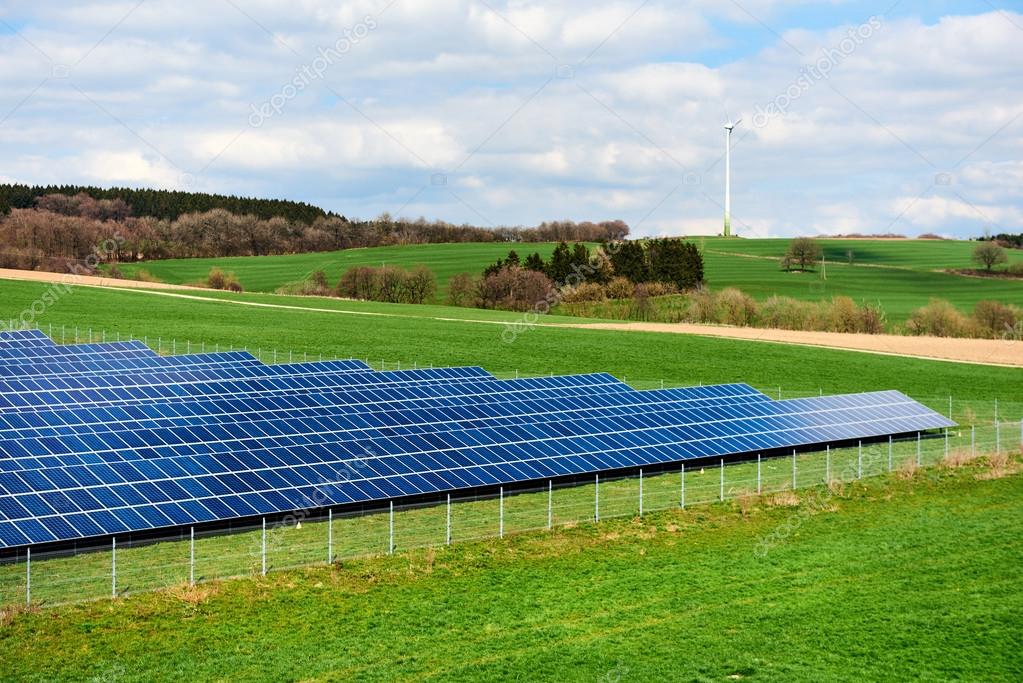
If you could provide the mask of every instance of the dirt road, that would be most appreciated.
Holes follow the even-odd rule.
[[[796,331],[775,329],[745,328],[695,324],[637,323],[624,322],[571,325],[584,328],[702,335],[747,340],[795,344],[863,351],[883,354],[955,361],[1023,367],[1023,340],[966,339],[893,335],[878,335]]]

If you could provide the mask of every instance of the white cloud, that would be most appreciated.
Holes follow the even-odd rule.
[[[928,23],[912,17],[892,18],[837,63],[827,79],[816,79],[764,125],[754,127],[753,112],[777,100],[827,48],[836,48],[853,24],[812,31],[787,29],[782,21],[800,2],[746,0],[742,7],[783,33],[784,43],[729,2],[650,3],[639,8],[622,0],[481,3],[474,0],[404,0],[343,3],[309,0],[282,5],[264,0],[243,5],[247,18],[226,3],[145,3],[129,13],[134,3],[29,3],[16,0],[4,6],[25,39],[0,32],[0,120],[0,147],[8,176],[25,181],[175,186],[189,172],[203,190],[283,196],[319,202],[353,216],[396,210],[416,195],[402,212],[450,220],[526,224],[553,218],[624,218],[643,232],[716,233],[721,220],[723,117],[745,115],[733,156],[733,213],[743,233],[876,232],[896,221],[896,229],[977,234],[986,220],[1019,230],[1023,208],[1023,105],[1018,96],[1023,54],[1018,48],[1022,17],[993,11],[975,16],[950,16]],[[248,126],[251,110],[283,92],[302,67],[313,66],[319,50],[333,45],[372,14],[375,26],[258,128]],[[757,54],[723,59],[713,50],[732,49],[757,31],[768,41]],[[454,191],[429,186],[433,172],[447,173]],[[53,65],[44,55],[69,67],[68,78],[53,78]],[[934,177],[949,172],[952,185],[936,187]],[[897,221],[900,211],[916,196],[923,197]]]

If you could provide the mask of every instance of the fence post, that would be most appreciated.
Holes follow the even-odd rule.
[[[389,503],[389,543],[388,554],[393,554],[394,550],[394,503],[392,499]]]
[[[949,439],[948,428],[946,427],[944,431],[944,441],[945,457],[948,457],[949,453]]]
[[[1000,453],[1000,422],[996,420],[995,424],[996,444],[996,454]]]
[[[504,508],[503,485],[499,489],[499,538],[504,538]]]
[[[952,420],[953,410],[953,399],[952,395],[949,395],[949,420]]]
[[[549,480],[548,493],[547,525],[548,530],[552,529],[553,515],[552,517],[553,489],[553,484],[552,480]]]
[[[857,465],[857,479],[862,479],[862,440],[858,440]]]
[[[723,457],[719,461],[719,501],[722,502],[724,501],[724,468]]]
[[[681,478],[681,489],[680,506],[683,510],[685,507],[685,467],[684,463],[681,463],[680,480]]]
[[[112,568],[111,586],[112,588],[111,597],[115,599],[117,595],[116,566],[116,537],[112,537]]]
[[[918,466],[922,464],[921,455],[921,432],[918,432],[917,435],[916,463]]]
[[[266,556],[266,521],[264,516],[262,519],[261,549],[261,573],[264,577],[267,573]]]
[[[778,400],[782,400],[782,389],[779,385],[778,390]]]
[[[26,605],[27,607],[31,605],[31,547],[27,548],[26,567]]]
[[[450,545],[452,537],[451,516],[451,497],[449,492],[446,498],[446,545]]]
[[[332,564],[333,556],[333,536],[332,513],[332,509],[328,507],[328,565]]]
[[[643,471],[640,467],[639,474],[639,516],[642,517],[643,515]]]
[[[797,453],[794,447],[792,454],[792,486],[793,490],[797,490]]]
[[[830,444],[826,444],[826,463],[825,484],[829,484],[831,479],[830,476]]]
[[[759,496],[762,492],[761,479],[761,455],[762,454],[758,453],[757,458],[757,492]]]
[[[190,546],[189,569],[189,584],[194,587],[195,584],[194,572],[195,566],[195,549],[194,526],[190,528]]]
[[[893,439],[892,435],[889,435],[888,440],[888,473],[892,472],[893,468]]]
[[[599,474],[595,474],[595,521],[599,523]]]

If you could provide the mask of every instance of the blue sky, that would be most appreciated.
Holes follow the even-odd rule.
[[[0,8],[0,179],[5,181],[163,187],[306,200],[357,218],[389,214],[489,225],[529,225],[545,220],[622,218],[639,234],[713,234],[720,230],[723,198],[723,123],[727,113],[743,117],[733,148],[733,226],[744,236],[891,232],[913,235],[930,232],[961,237],[1023,228],[1023,9],[1018,2],[734,0],[546,2],[479,0],[249,1],[32,3],[12,0]]]

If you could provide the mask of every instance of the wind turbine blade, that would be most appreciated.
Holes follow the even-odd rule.
[[[734,126],[732,127],[739,125],[740,122],[741,124],[742,119],[741,117],[735,121],[732,125]]]

